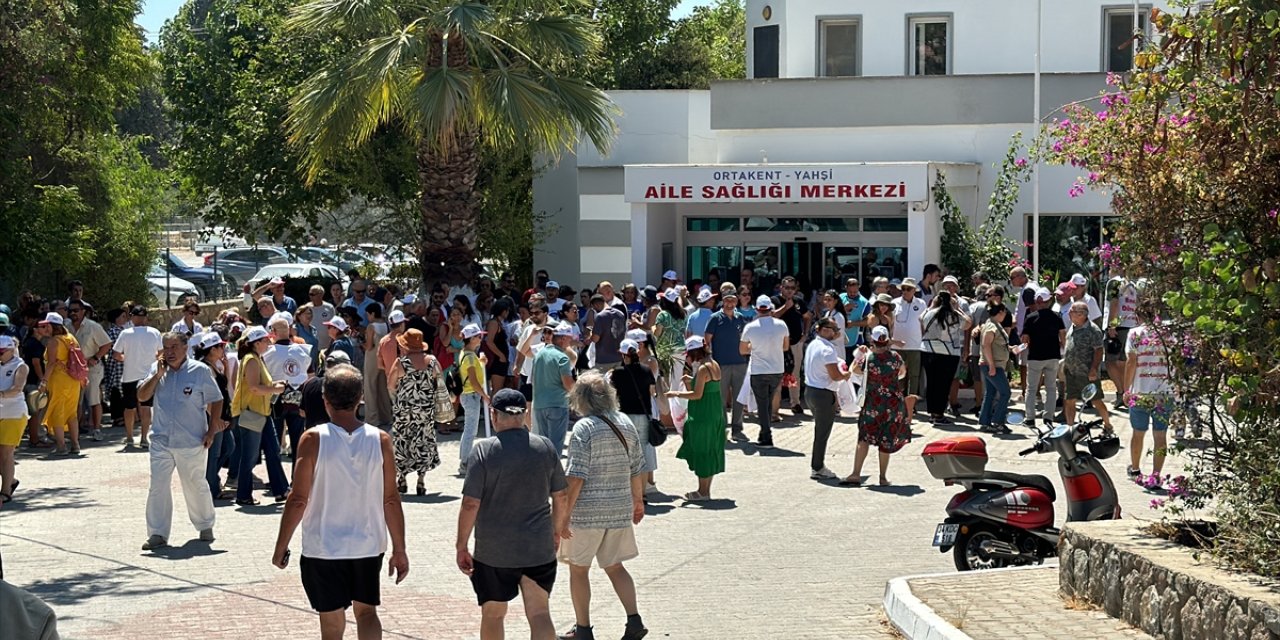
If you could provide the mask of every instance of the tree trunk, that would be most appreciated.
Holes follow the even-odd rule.
[[[478,134],[469,132],[457,136],[456,141],[447,152],[438,151],[428,140],[419,144],[417,159],[420,194],[421,235],[419,246],[423,286],[428,289],[441,281],[449,286],[470,285],[479,271],[476,256],[478,228],[476,181],[479,167]]]

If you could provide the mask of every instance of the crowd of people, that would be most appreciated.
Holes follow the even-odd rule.
[[[507,603],[520,593],[535,637],[554,637],[547,603],[559,563],[568,564],[576,624],[560,637],[592,639],[588,570],[593,560],[606,572],[627,614],[624,639],[645,636],[634,585],[623,564],[639,554],[632,527],[643,519],[645,501],[658,497],[656,448],[678,433],[677,452],[694,476],[684,502],[713,501],[713,479],[726,471],[726,445],[770,449],[784,409],[814,418],[810,478],[860,486],[869,450],[878,452],[878,485],[888,485],[889,458],[911,441],[913,420],[953,426],[963,415],[959,389],[972,386],[977,429],[996,435],[1010,433],[1011,380],[1017,375],[1026,422],[1058,421],[1058,397],[1067,421],[1073,420],[1086,385],[1099,381],[1104,365],[1117,390],[1113,408],[1131,411],[1134,450],[1129,475],[1139,478],[1144,432],[1155,430],[1154,476],[1159,476],[1171,404],[1168,371],[1155,331],[1138,319],[1139,284],[1121,280],[1105,311],[1079,274],[1049,290],[1015,267],[1002,285],[976,273],[964,292],[958,279],[929,264],[919,280],[845,280],[845,291],[803,291],[796,277],[783,276],[771,292],[742,271],[742,282],[685,282],[668,270],[657,286],[599,284],[576,293],[539,271],[534,286],[521,291],[510,274],[453,291],[439,284],[423,296],[363,280],[329,288],[314,286],[303,304],[286,295],[282,279],[265,283],[205,327],[195,302],[164,332],[150,325],[147,306],[131,303],[97,311],[74,281],[64,301],[24,296],[15,311],[0,307],[0,501],[18,498],[13,455],[22,440],[54,457],[80,455],[81,433],[100,441],[106,428],[123,428],[125,447],[149,449],[151,471],[144,551],[168,546],[172,517],[171,476],[178,473],[188,515],[201,540],[213,541],[216,502],[254,506],[254,469],[265,465],[264,496],[286,504],[273,563],[288,566],[290,538],[302,528],[302,580],[326,638],[342,636],[345,609],[353,605],[362,634],[377,627],[378,576],[390,537],[390,567],[400,581],[409,570],[400,495],[426,493],[431,472],[442,464],[437,438],[457,428],[462,434],[457,473],[465,478],[458,524],[457,566],[473,583],[483,615],[482,638],[500,637]],[[858,435],[852,473],[842,477],[827,467],[826,448],[836,419],[851,412],[841,390],[852,385]],[[1110,429],[1107,402],[1091,403]],[[748,418],[757,423],[754,443],[747,434]]]

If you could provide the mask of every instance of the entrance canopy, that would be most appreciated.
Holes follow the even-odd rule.
[[[624,199],[631,203],[788,203],[811,202],[923,202],[929,199],[929,162],[905,162],[898,163],[759,164],[721,165],[625,165]]]

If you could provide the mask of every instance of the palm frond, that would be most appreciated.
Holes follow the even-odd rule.
[[[351,33],[384,33],[395,27],[397,18],[395,10],[386,0],[311,0],[293,7],[286,22],[287,29],[299,33],[319,33],[336,30],[341,30]]]
[[[440,67],[429,69],[411,80],[411,87],[405,94],[400,113],[407,129],[417,136],[444,150],[451,148],[459,133],[474,130],[476,122],[474,111],[468,107],[475,101],[475,79],[472,73],[464,69]]]
[[[543,14],[506,23],[500,33],[504,39],[516,44],[523,50],[539,52],[539,59],[545,59],[549,56],[566,56],[572,58],[578,58],[598,51],[602,41],[598,31],[593,28],[593,23],[583,16],[569,15]]]

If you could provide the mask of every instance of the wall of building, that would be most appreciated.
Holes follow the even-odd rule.
[[[772,24],[780,25],[780,77],[814,77],[818,55],[818,17],[857,17],[861,23],[861,76],[886,76],[905,75],[908,63],[908,16],[947,15],[952,18],[952,72],[957,74],[1028,73],[1034,68],[1036,0],[896,0],[889,2],[870,0],[747,0],[748,74],[752,68],[753,57],[751,32],[754,27]],[[1043,3],[1042,70],[1046,72],[1094,72],[1102,70],[1103,9],[1133,7],[1123,0],[1050,0]],[[1170,6],[1167,0],[1144,0],[1140,5],[1145,12],[1153,5],[1165,11]],[[763,14],[766,5],[772,11],[771,19],[765,21]]]

